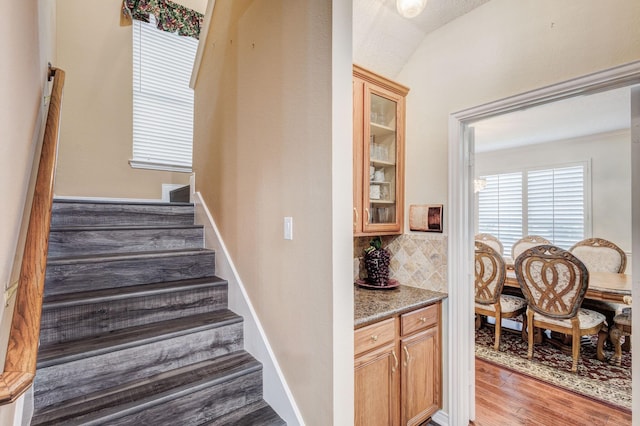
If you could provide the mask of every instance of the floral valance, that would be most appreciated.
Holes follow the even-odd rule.
[[[123,0],[122,11],[124,16],[131,19],[149,22],[149,16],[153,15],[157,23],[157,28],[161,30],[199,39],[200,30],[203,20],[203,14],[168,0]]]

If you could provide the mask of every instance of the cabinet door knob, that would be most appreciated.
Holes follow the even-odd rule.
[[[372,335],[371,337],[371,341],[373,342],[377,342],[378,338],[378,335]]]
[[[407,346],[403,346],[403,349],[405,356],[404,366],[407,367],[410,360],[410,357]]]
[[[392,354],[394,361],[394,366],[392,366],[392,372],[396,372],[399,364],[399,362],[394,349],[393,351],[392,349]]]
[[[370,212],[368,208],[365,208],[365,211],[367,215],[367,224],[369,224],[371,219],[371,217]]]

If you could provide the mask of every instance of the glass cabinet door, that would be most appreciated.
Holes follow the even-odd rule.
[[[396,168],[396,102],[372,93],[370,99],[369,170],[369,209],[370,215],[369,220],[370,224],[383,223],[395,223],[395,208],[396,200],[395,196]]]
[[[405,99],[409,89],[393,81],[358,66],[354,65],[353,94],[353,157],[354,161],[353,186],[353,222],[354,236],[396,235],[403,233],[404,205],[404,151]]]
[[[398,194],[400,189],[398,179],[398,158],[400,154],[398,147],[398,99],[370,89],[365,92],[365,101],[368,108],[365,108],[365,134],[368,138],[368,147],[365,147],[365,176],[368,172],[368,179],[365,178],[364,192],[367,220],[365,224],[365,232],[378,231],[392,231],[398,228]]]

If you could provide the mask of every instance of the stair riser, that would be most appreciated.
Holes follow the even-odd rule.
[[[255,372],[234,379],[228,382],[207,388],[173,400],[164,404],[157,404],[142,411],[134,414],[116,419],[107,419],[109,425],[115,426],[120,425],[124,426],[131,425],[195,425],[226,414],[245,405],[259,401],[262,397],[262,372]],[[87,423],[93,425],[104,424],[103,422]],[[170,413],[170,419],[166,416]]]
[[[98,334],[140,325],[214,311],[218,309],[223,309],[227,307],[227,285],[209,285],[209,286],[186,291],[176,291],[168,293],[89,304],[58,308],[48,308],[46,303],[43,307],[41,323],[40,346],[44,348],[51,344],[75,340],[90,337]]]
[[[52,230],[50,234],[48,255],[50,258],[92,254],[120,253],[171,250],[203,248],[203,233],[202,228],[178,228],[176,229],[152,229],[98,230]]]
[[[239,350],[243,347],[242,322],[162,340],[65,363],[37,369],[34,397],[35,405],[40,410],[62,401],[121,384],[123,380],[133,380],[145,378],[170,370]]]
[[[215,256],[213,252],[204,252],[185,255],[154,257],[139,259],[107,260],[83,263],[55,263],[49,262],[46,273],[45,296],[92,290],[123,287],[151,283],[183,280],[196,278],[211,277],[215,274]]]
[[[194,211],[193,206],[187,205],[132,204],[121,204],[73,202],[62,202],[58,201],[53,203],[51,227],[66,226],[100,225],[194,225]]]

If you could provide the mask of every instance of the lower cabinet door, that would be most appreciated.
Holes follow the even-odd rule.
[[[401,364],[402,375],[401,379],[402,409],[402,425],[418,425],[436,412],[439,408],[441,401],[440,383],[441,379],[440,340],[438,327],[433,327],[425,331],[401,340]]]
[[[399,389],[400,383],[399,360],[396,344],[390,344],[355,358],[355,426],[396,426],[399,415]]]

